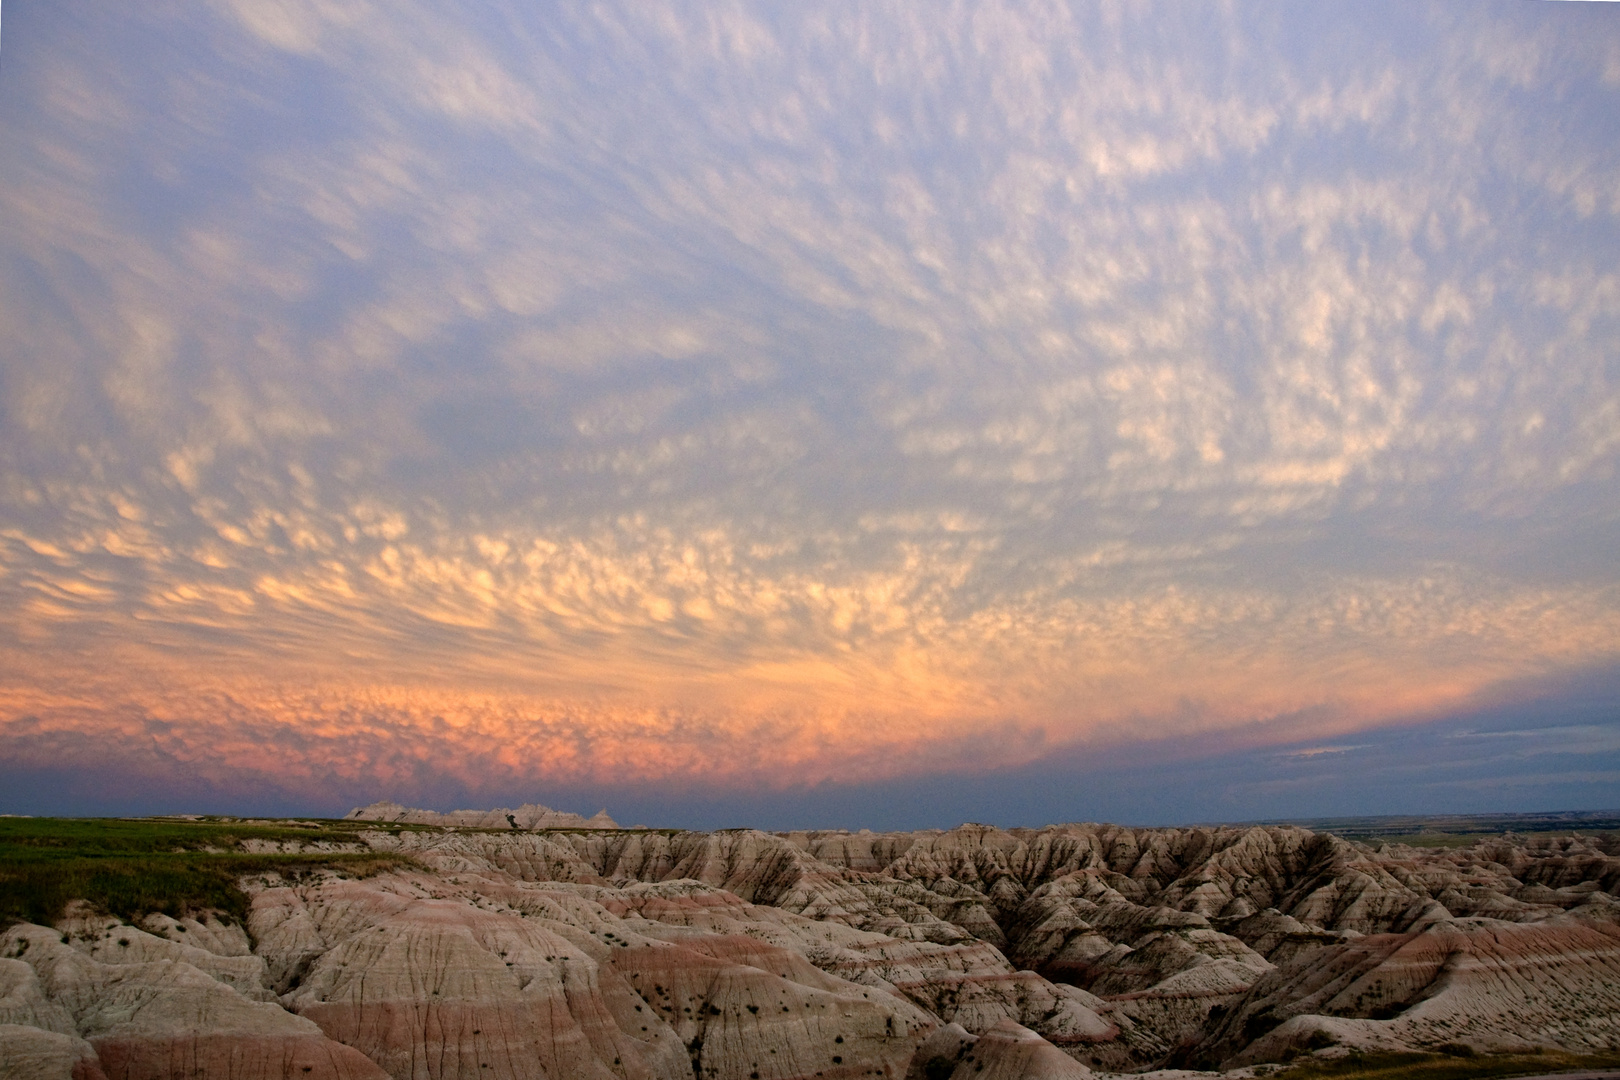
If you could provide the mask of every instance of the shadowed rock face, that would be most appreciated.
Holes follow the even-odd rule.
[[[1265,975],[1211,1034],[1202,1056],[1207,1062],[1230,1059],[1239,1064],[1269,1060],[1315,1039],[1371,1049],[1395,1049],[1455,1042],[1486,1050],[1517,1050],[1549,1042],[1571,1049],[1607,1049],[1620,1042],[1620,923],[1620,905],[1598,894],[1570,914],[1538,922],[1516,924],[1481,918],[1447,920],[1410,933],[1375,935],[1301,956]]]
[[[476,827],[366,833],[370,849],[410,856],[418,867],[356,880],[328,874],[293,882],[270,876],[243,881],[253,900],[247,926],[153,915],[136,927],[78,910],[58,927],[14,926],[0,938],[0,1076],[127,1080],[168,1077],[673,1080],[889,1077],[1081,1078],[1089,1071],[1171,1064],[1239,1065],[1329,1045],[1397,1049],[1465,1043],[1487,1050],[1543,1045],[1583,1051],[1620,1045],[1620,859],[1606,840],[1501,838],[1451,852],[1361,845],[1291,827],[1140,830],[1087,824],[1007,831],[978,826],[923,833],[673,833],[581,827],[547,832],[543,808],[467,813]],[[375,806],[350,816],[398,822],[424,812]]]

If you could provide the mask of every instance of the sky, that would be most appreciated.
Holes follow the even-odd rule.
[[[441,808],[539,803],[655,824],[914,827],[1091,819],[1154,824],[1276,816],[1620,808],[1620,8],[1577,4],[854,3],[175,0],[111,6],[11,0],[0,40],[0,813],[339,812],[379,797]]]

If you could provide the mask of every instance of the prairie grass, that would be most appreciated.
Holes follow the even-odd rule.
[[[1409,835],[1382,836],[1370,841],[1374,843],[1381,840],[1423,849],[1458,849],[1472,847],[1477,841],[1502,838],[1500,833],[1464,832],[1462,833],[1421,833]]]
[[[1620,1052],[1578,1055],[1549,1050],[1532,1054],[1472,1054],[1465,1051],[1452,1054],[1399,1053],[1353,1054],[1333,1059],[1309,1058],[1270,1074],[1270,1080],[1482,1080],[1620,1068]]]
[[[128,920],[156,911],[176,917],[191,912],[211,910],[237,920],[245,918],[249,899],[237,883],[242,876],[267,873],[296,877],[320,870],[336,870],[363,876],[412,863],[406,856],[369,852],[298,851],[291,853],[255,853],[242,849],[247,840],[304,845],[314,842],[360,845],[360,827],[350,822],[274,823],[227,820],[0,818],[0,928],[22,921],[49,925],[59,919],[70,902],[82,899],[96,910]]]

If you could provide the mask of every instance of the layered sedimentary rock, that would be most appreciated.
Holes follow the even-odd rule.
[[[0,1076],[8,1080],[106,1080],[94,1050],[88,1042],[75,1036],[49,1031],[35,1026],[0,1023]]]
[[[34,986],[47,1004],[38,1008],[46,1030],[86,1040],[95,1055],[69,1062],[67,1076],[94,1077],[98,1068],[110,1080],[138,1080],[184,1076],[227,1076],[253,1080],[302,1076],[332,1080],[382,1080],[387,1074],[359,1051],[325,1037],[317,1025],[272,1001],[253,1001],[221,976],[237,974],[225,968],[212,974],[180,958],[151,958],[167,943],[132,926],[110,921],[101,928],[114,949],[131,951],[107,956],[108,963],[95,958],[104,940],[31,925],[14,926],[0,937],[0,955],[27,966],[37,982],[30,987],[24,978],[22,997],[32,996]],[[47,1047],[36,1052],[63,1056],[66,1046],[56,1052]],[[257,996],[269,997],[268,988],[259,986]]]
[[[981,826],[916,833],[690,833],[548,825],[541,807],[363,833],[362,848],[401,857],[393,871],[355,879],[329,871],[288,881],[271,874],[243,880],[252,901],[247,924],[148,916],[137,927],[75,908],[59,927],[15,926],[0,937],[0,1053],[14,1076],[120,1080],[185,1076],[656,1080],[875,1077],[1084,1078],[1090,1069],[1239,1065],[1328,1048],[1620,1049],[1620,861],[1610,840],[1504,837],[1450,852],[1358,844],[1296,828],[1131,829],[1091,824],[1008,831]],[[354,820],[406,821],[421,813],[391,806],[355,811]]]
[[[982,1036],[975,1036],[956,1023],[939,1028],[916,1051],[906,1080],[1087,1080],[1093,1075],[1089,1069],[1063,1054],[1036,1033],[1007,1020],[1001,1020]]]
[[[387,800],[351,810],[345,817],[349,820],[473,828],[523,830],[580,828],[597,829],[619,829],[605,809],[588,819],[576,813],[556,811],[538,804],[525,804],[515,809],[499,808],[492,810],[461,810],[442,812],[410,808]]]
[[[1203,1059],[1241,1064],[1278,1058],[1293,1049],[1331,1043],[1363,1049],[1390,1049],[1457,1044],[1484,1051],[1525,1050],[1540,1045],[1576,1050],[1610,1049],[1620,1043],[1620,904],[1599,892],[1571,912],[1525,924],[1482,918],[1445,919],[1406,934],[1378,934],[1297,957],[1263,977],[1209,1036]]]

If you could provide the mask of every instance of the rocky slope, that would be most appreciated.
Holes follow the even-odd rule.
[[[133,926],[77,908],[59,926],[16,925],[0,937],[0,1076],[138,1080],[163,1077],[672,1080],[893,1077],[1031,1080],[1166,1066],[1226,1068],[1332,1048],[1620,1049],[1620,851],[1611,839],[1502,837],[1452,851],[1362,845],[1292,827],[1141,829],[1086,824],[1013,831],[971,825],[941,833],[688,833],[594,827],[583,820],[553,830],[544,807],[435,816],[390,806],[355,811],[351,819],[431,823],[441,828],[362,831],[364,846],[409,860],[371,877],[258,875],[241,883],[253,899],[245,926],[153,915]]]

